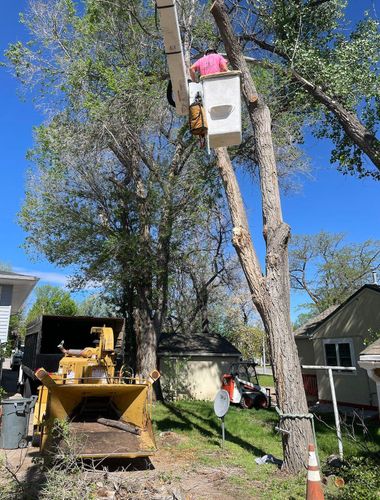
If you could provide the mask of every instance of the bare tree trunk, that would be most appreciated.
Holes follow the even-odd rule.
[[[253,301],[262,319],[269,338],[279,407],[281,412],[288,416],[282,419],[280,426],[290,434],[283,434],[284,468],[292,472],[297,472],[305,468],[307,457],[307,446],[311,439],[311,422],[305,418],[295,418],[294,415],[304,415],[308,412],[297,349],[292,331],[290,317],[290,291],[288,257],[288,241],[290,234],[290,227],[283,222],[276,164],[272,142],[270,110],[264,103],[255,104],[257,94],[240,46],[235,36],[222,0],[215,0],[211,10],[220,31],[230,62],[234,69],[242,71],[242,87],[253,129],[256,156],[259,167],[262,199],[263,232],[266,243],[266,276],[262,276],[261,268],[254,249],[239,188],[227,151],[223,149],[217,150],[218,164],[225,187],[233,223],[233,242],[248,282]]]
[[[141,376],[146,377],[151,373],[151,371],[157,368],[157,359],[156,355],[158,338],[151,311],[146,302],[145,291],[141,289],[138,292],[138,307],[135,308],[134,315],[137,346],[136,372]]]

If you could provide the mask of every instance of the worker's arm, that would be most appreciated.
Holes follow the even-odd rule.
[[[227,60],[222,56],[220,56],[219,63],[220,72],[226,72],[228,71]]]
[[[227,72],[228,70],[228,68],[227,63],[221,63],[220,66],[220,71],[223,72]]]
[[[196,64],[193,64],[190,68],[190,76],[193,82],[194,81],[195,83],[196,79]]]

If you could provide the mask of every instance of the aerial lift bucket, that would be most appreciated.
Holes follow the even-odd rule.
[[[53,430],[57,421],[66,421],[70,440],[70,447],[74,446],[76,455],[80,458],[134,458],[152,455],[156,450],[156,445],[152,428],[151,417],[151,400],[152,382],[159,377],[159,372],[153,373],[151,380],[112,378],[108,378],[98,383],[88,383],[87,379],[77,380],[69,380],[50,375],[42,368],[36,371],[37,378],[42,382],[39,404],[36,409],[35,423],[42,423],[41,427],[40,447],[43,452],[50,451],[57,446]]]

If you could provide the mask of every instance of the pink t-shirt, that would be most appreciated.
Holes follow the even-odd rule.
[[[221,72],[223,63],[228,64],[225,58],[219,54],[211,53],[212,54],[206,55],[201,58],[193,65],[193,69],[201,74],[201,76]]]

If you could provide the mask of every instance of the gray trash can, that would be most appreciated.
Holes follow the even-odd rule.
[[[7,449],[25,448],[27,445],[28,430],[30,414],[37,400],[37,396],[32,396],[31,398],[9,399],[2,400],[2,417],[0,439],[0,448]]]

